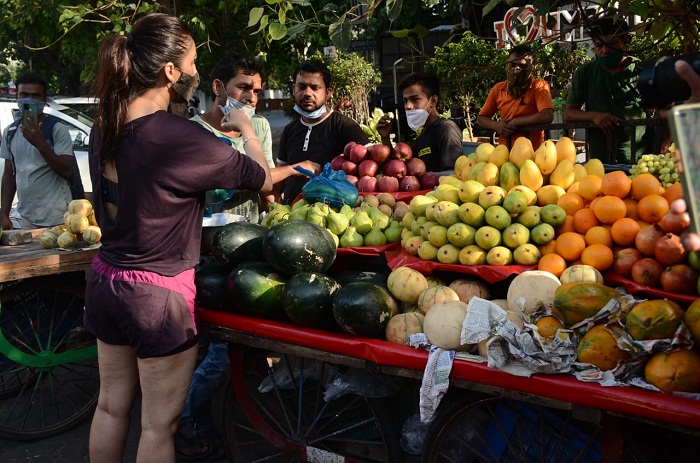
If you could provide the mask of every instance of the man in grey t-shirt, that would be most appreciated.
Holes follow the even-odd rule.
[[[72,163],[71,156],[74,156],[71,138],[67,128],[59,122],[53,126],[53,146],[44,138],[40,126],[47,116],[42,113],[46,102],[47,84],[43,78],[35,75],[25,75],[16,80],[18,105],[20,112],[23,102],[33,102],[37,104],[38,123],[35,127],[29,120],[29,126],[24,126],[21,122],[9,145],[7,139],[9,126],[3,131],[0,149],[0,156],[5,163],[0,192],[0,211],[1,225],[3,229],[23,228],[28,229],[47,227],[63,223],[63,216],[72,197],[68,181],[72,174]],[[20,217],[13,217],[14,221],[9,219],[15,194],[18,198],[17,211]]]

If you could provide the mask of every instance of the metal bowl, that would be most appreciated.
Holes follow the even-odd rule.
[[[200,245],[200,254],[207,254],[211,252],[212,248],[214,235],[220,228],[229,223],[247,221],[246,217],[241,215],[226,213],[215,213],[210,217],[203,217],[202,233]]]

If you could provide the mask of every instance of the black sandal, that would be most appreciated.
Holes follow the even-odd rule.
[[[177,432],[175,440],[176,452],[176,460],[184,462],[201,461],[210,456],[214,448],[213,444],[210,440],[200,436],[189,437],[181,432]]]

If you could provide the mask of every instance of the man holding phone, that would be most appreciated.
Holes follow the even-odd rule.
[[[16,80],[17,90],[18,114],[21,121],[18,127],[11,125],[4,129],[0,149],[0,156],[5,163],[0,189],[0,215],[2,228],[6,230],[15,228],[30,229],[52,226],[63,223],[63,216],[72,197],[69,181],[73,172],[71,156],[74,156],[71,138],[67,128],[63,124],[57,123],[53,125],[53,145],[42,135],[41,126],[47,116],[42,112],[46,104],[47,82],[37,75],[23,75]],[[12,210],[12,204],[16,193],[18,202],[16,211]],[[8,144],[8,133],[11,130],[17,131]]]

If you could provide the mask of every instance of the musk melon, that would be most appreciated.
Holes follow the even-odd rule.
[[[639,340],[667,339],[672,337],[676,331],[684,317],[685,312],[675,301],[665,300],[650,300],[644,301],[638,304],[627,313],[625,324],[627,330],[634,339]]]
[[[474,345],[461,343],[461,331],[463,322],[467,315],[468,307],[466,303],[459,301],[447,301],[436,304],[429,310],[424,319],[423,328],[428,340],[434,345],[446,350],[470,350]]]
[[[423,332],[423,325],[424,315],[418,312],[409,312],[407,313],[401,313],[396,315],[390,319],[386,327],[385,334],[386,340],[394,343],[406,345],[410,340],[410,335]]]
[[[428,288],[428,283],[424,275],[416,270],[406,267],[401,266],[396,268],[388,275],[387,286],[392,295],[401,302],[413,303],[417,303],[418,297],[422,291]]]
[[[196,300],[199,305],[205,308],[217,310],[230,310],[232,306],[228,291],[228,279],[230,271],[227,266],[215,261],[199,266],[195,272],[194,280],[196,288]]]
[[[553,314],[559,318],[568,328],[584,320],[597,314],[611,299],[618,298],[622,296],[619,292],[612,288],[597,283],[587,282],[582,282],[578,283],[565,283],[555,289],[552,310]]]
[[[447,286],[437,285],[439,286],[430,286],[420,293],[417,302],[417,308],[420,313],[426,314],[433,305],[439,302],[450,301],[459,301],[460,299],[458,294],[454,290]]]
[[[291,321],[298,325],[306,327],[329,328],[336,326],[333,315],[333,304],[334,296],[341,287],[333,278],[318,272],[300,272],[288,278],[285,284],[283,295],[283,305],[285,312]]]
[[[230,270],[241,262],[257,260],[261,258],[262,252],[262,243],[267,229],[261,225],[247,222],[232,222],[221,227],[215,234],[212,240],[212,254],[219,263],[229,266]]]
[[[234,308],[246,314],[263,318],[284,319],[286,315],[284,311],[282,300],[286,278],[265,262],[255,261],[248,261],[240,264],[231,271],[228,280],[228,293]]]
[[[294,220],[283,222],[269,229],[263,239],[262,248],[262,254],[267,262],[280,272],[287,275],[291,275],[301,272],[326,272],[332,265],[336,257],[336,247],[332,237],[327,230],[317,225],[303,221]]]
[[[592,282],[600,284],[604,284],[604,280],[602,274],[595,268],[589,265],[581,264],[573,265],[565,269],[559,277],[561,283],[586,282]]]
[[[344,286],[335,294],[333,304],[333,315],[337,323],[343,331],[356,336],[374,338],[382,338],[385,334],[386,326],[391,318],[398,313],[398,305],[387,289],[370,282],[353,282]]]

